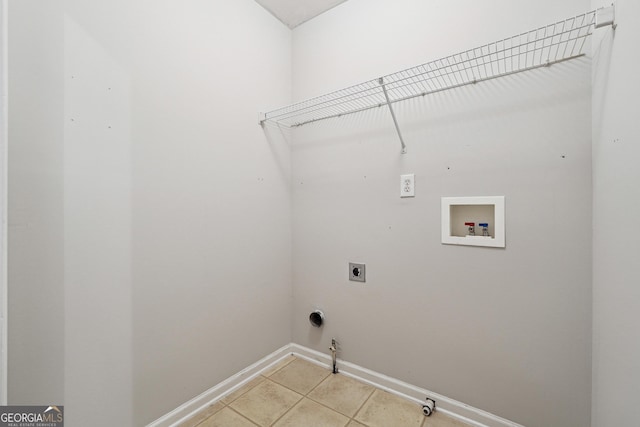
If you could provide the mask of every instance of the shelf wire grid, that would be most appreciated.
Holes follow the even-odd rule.
[[[265,113],[260,123],[272,122],[289,127],[295,127],[318,121],[341,116],[387,105],[387,101],[382,85],[385,85],[390,104],[405,100],[541,67],[583,56],[586,40],[591,35],[595,25],[596,11],[591,11],[586,13],[488,44],[394,73],[300,102]]]

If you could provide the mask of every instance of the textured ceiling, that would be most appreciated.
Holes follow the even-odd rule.
[[[256,2],[265,8],[287,26],[292,29],[301,24],[342,3],[347,0],[256,0]]]

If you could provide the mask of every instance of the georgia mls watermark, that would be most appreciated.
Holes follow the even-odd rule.
[[[18,406],[12,405],[10,406],[0,406],[0,427],[64,427],[64,406]]]

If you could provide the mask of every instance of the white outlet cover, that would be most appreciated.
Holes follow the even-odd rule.
[[[415,178],[414,174],[407,174],[401,175],[400,184],[400,197],[404,198],[409,197],[415,197]]]

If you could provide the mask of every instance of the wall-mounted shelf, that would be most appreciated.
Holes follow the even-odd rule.
[[[487,196],[485,197],[442,197],[441,202],[442,244],[475,246],[505,247],[505,196]],[[470,233],[470,228],[474,229]]]
[[[385,106],[389,107],[404,151],[405,147],[391,104],[405,100],[545,66],[582,56],[586,41],[595,27],[613,24],[613,6],[589,12],[491,43],[382,77],[300,102],[265,113],[260,125],[270,122],[288,127],[295,127],[318,121]]]

